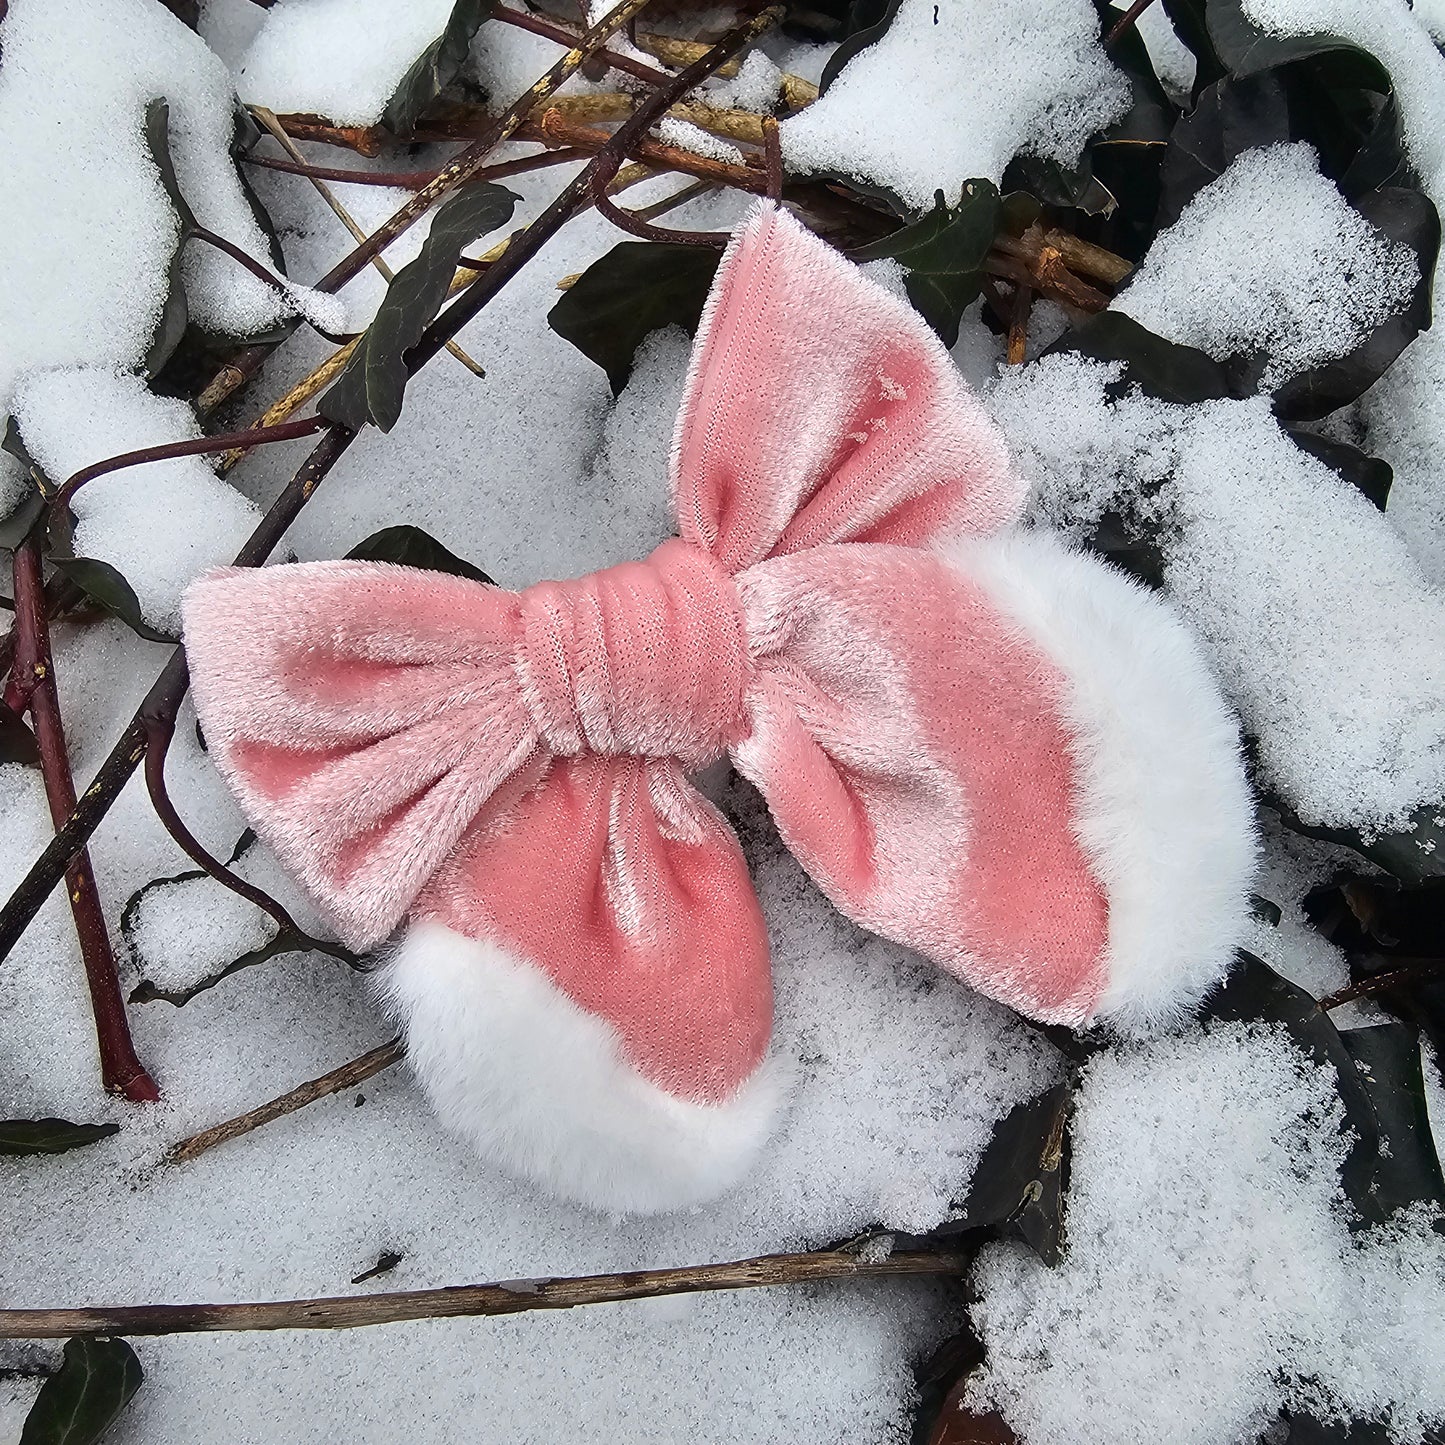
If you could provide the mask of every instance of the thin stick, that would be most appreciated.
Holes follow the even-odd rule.
[[[1024,284],[1018,284],[1015,288],[1011,309],[1007,345],[1007,364],[1020,366],[1026,358],[1027,330],[1032,300],[1032,289]]]
[[[499,6],[493,9],[488,18],[528,31],[568,47],[577,46],[582,38],[578,32],[540,16]],[[631,75],[653,86],[665,84],[671,77],[666,73],[635,59],[606,48],[601,48],[593,53],[614,70]]]
[[[371,235],[314,284],[314,290],[337,292],[447,193],[474,178],[497,145],[514,135],[534,108],[555,93],[605,40],[645,7],[651,0],[624,0],[586,32],[572,48],[462,152],[457,155]],[[274,348],[274,344],[258,344],[241,349],[201,393],[196,403],[199,414],[206,415],[251,379]]]
[[[620,168],[622,157],[614,155],[605,158],[599,157],[592,176],[591,200],[598,212],[621,230],[649,241],[709,247],[719,250],[725,249],[730,239],[730,233],[687,231],[653,225],[650,220],[635,212],[618,207],[609,197],[606,189]]]
[[[365,243],[366,234],[323,180],[313,175],[310,179],[314,188],[346,229],[357,244]],[[250,106],[251,113],[268,131],[296,162],[304,165],[304,158],[279,123],[274,113],[264,106]],[[453,340],[447,344],[447,351],[477,378],[485,378],[485,371]],[[372,256],[372,265],[389,285],[394,278],[394,272],[381,255]]]
[[[315,166],[308,162],[248,153],[240,158],[246,163],[267,169],[335,183],[370,185],[404,189],[417,189],[437,176],[439,168],[407,172],[370,172],[357,169]],[[541,153],[483,167],[475,175],[476,180],[497,180],[586,158],[583,152],[569,153],[561,150]],[[288,144],[293,138],[282,129]]]
[[[88,852],[82,849],[71,859],[64,875],[89,989],[105,1090],[137,1103],[158,1100],[159,1089],[137,1057],[129,1027],[115,959]],[[54,828],[62,828],[77,804],[61,716],[43,594],[42,569],[38,539],[33,533],[13,551],[13,576],[17,620],[15,670],[30,681],[27,702],[34,722],[44,784]]]
[[[1138,19],[1152,4],[1154,0],[1134,0],[1125,13],[1117,20],[1104,37],[1105,46],[1114,44],[1135,25]]]
[[[1321,1011],[1327,1012],[1353,1000],[1374,995],[1390,989],[1438,979],[1445,975],[1445,958],[1428,958],[1405,962],[1403,966],[1367,977],[1320,1000],[1318,1005]]]
[[[299,1085],[286,1093],[241,1115],[180,1141],[168,1151],[164,1162],[173,1165],[189,1162],[212,1148],[293,1112],[321,1098],[350,1088],[394,1065],[405,1055],[401,1039],[396,1038],[315,1079]]]
[[[733,1262],[580,1277],[524,1280],[354,1296],[239,1304],[143,1305],[58,1309],[0,1309],[0,1338],[55,1338],[82,1335],[134,1336],[217,1331],[350,1328],[422,1319],[508,1315],[638,1299],[880,1277],[960,1276],[973,1259],[970,1253],[896,1252],[881,1258],[842,1250],[761,1256]]]

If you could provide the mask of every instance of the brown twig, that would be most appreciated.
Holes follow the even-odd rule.
[[[717,161],[644,137],[631,144],[628,153],[635,159],[661,170],[674,170],[715,184],[728,186],[760,194],[766,191],[766,178],[760,167]],[[569,146],[596,154],[612,140],[607,131],[569,121],[557,111],[549,109],[542,116],[535,133],[544,143]]]
[[[313,417],[202,438],[154,446],[120,454],[92,464],[71,475],[50,501],[51,510],[63,508],[84,485],[100,477],[126,468],[177,458],[222,452],[235,447],[251,447],[269,443],[295,439],[315,433],[326,425],[325,419]]]
[[[1392,989],[1438,979],[1445,975],[1445,958],[1427,958],[1415,960],[1401,960],[1402,966],[1364,978],[1320,1000],[1319,1007],[1322,1011],[1327,1012],[1359,998],[1368,997]]]
[[[1011,307],[1007,343],[1007,361],[1009,365],[1021,365],[1026,358],[1027,329],[1033,294],[1029,285],[1016,285]]]
[[[667,113],[668,117],[694,125],[711,134],[733,141],[754,145],[762,145],[765,117],[751,111],[716,107],[697,100],[675,103]],[[568,120],[584,123],[600,121],[606,122],[624,120],[636,110],[637,96],[618,93],[599,93],[558,97],[549,103],[548,109],[556,111]]]
[[[576,47],[582,39],[580,33],[539,15],[498,6],[493,9],[488,18],[505,23],[551,40],[566,47]],[[656,68],[607,48],[599,48],[593,54],[613,69],[632,76],[654,86],[666,84],[671,77]]]
[[[701,58],[648,97],[607,141],[587,171],[576,177],[482,277],[441,313],[407,355],[408,368],[413,371],[435,354],[447,337],[459,330],[493,297],[588,198],[594,171],[614,158],[621,160],[676,101],[714,72],[717,66],[741,51],[781,18],[781,8],[772,6],[733,28]]]
[[[474,178],[496,146],[516,133],[533,109],[554,94],[604,41],[646,6],[651,0],[624,0],[592,26],[565,55],[466,148],[442,167],[433,180],[421,188],[381,226],[314,284],[314,289],[333,293],[348,282],[447,193]],[[258,344],[241,349],[201,393],[196,403],[199,414],[207,415],[254,376],[274,348],[274,344]],[[293,136],[299,132],[287,126]]]
[[[210,1331],[297,1329],[341,1329],[422,1319],[504,1315],[692,1293],[795,1285],[847,1279],[960,1276],[972,1262],[971,1253],[892,1252],[879,1258],[860,1251],[838,1250],[763,1256],[725,1263],[567,1278],[525,1280],[342,1297],[237,1304],[143,1305],[58,1309],[0,1309],[0,1338],[55,1338],[82,1335],[138,1336]]]
[[[352,1087],[392,1066],[404,1056],[404,1046],[400,1038],[395,1038],[328,1072],[318,1078],[299,1085],[278,1097],[243,1114],[180,1141],[167,1152],[164,1163],[174,1165],[189,1162],[214,1147],[298,1110],[315,1101]]]
[[[148,734],[156,719],[174,718],[185,694],[189,678],[183,652],[178,648],[80,801],[0,911],[0,960],[12,949],[75,855],[82,849],[145,754]],[[516,275],[585,200],[591,179],[585,171],[529,226],[510,242],[501,257],[432,322],[405,360],[410,375],[424,365]],[[304,505],[350,445],[357,433],[333,423],[288,485],[277,498],[235,560],[237,566],[258,566],[270,555]],[[610,154],[623,155],[667,107],[777,20],[781,12],[774,7],[735,28],[702,59],[649,99],[609,140]],[[606,18],[619,25],[646,0],[626,0]]]
[[[725,249],[730,239],[729,233],[686,231],[653,225],[650,220],[635,212],[618,207],[607,194],[607,187],[621,166],[621,156],[599,156],[592,170],[591,199],[598,212],[621,230],[649,241],[709,247],[719,250]]]
[[[322,116],[312,113],[281,113],[278,118],[290,135],[297,139],[329,144],[351,150],[367,158],[376,158],[390,138],[379,126],[337,126]]]
[[[46,795],[54,827],[61,828],[77,805],[60,710],[44,600],[39,538],[34,532],[13,551],[13,579],[17,618],[15,670],[31,679],[26,700],[34,725]],[[70,861],[64,875],[92,1004],[104,1088],[135,1103],[158,1100],[158,1087],[138,1059],[130,1033],[113,950],[97,891],[88,850],[80,849]]]
[[[249,153],[242,157],[246,163],[273,170],[334,183],[372,185],[403,189],[418,189],[439,175],[439,168],[406,172],[370,172],[354,169],[315,166],[305,161]],[[556,150],[483,167],[474,175],[476,180],[499,180],[560,164],[585,159],[587,153]]]
[[[785,174],[779,126],[773,117],[765,117],[763,125],[763,145],[768,197],[776,203],[781,202]]]
[[[1136,24],[1137,20],[1152,4],[1154,0],[1133,0],[1127,11],[1117,20],[1104,37],[1104,43],[1107,47],[1115,43]]]

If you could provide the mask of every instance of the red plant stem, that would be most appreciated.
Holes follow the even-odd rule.
[[[592,171],[591,199],[598,212],[619,229],[648,241],[709,247],[719,250],[725,249],[730,239],[729,233],[686,231],[656,226],[639,214],[619,208],[607,194],[606,188],[620,169],[621,155],[600,155]]]
[[[476,177],[494,148],[517,131],[533,108],[553,94],[605,40],[643,8],[650,0],[624,0],[577,39],[576,44],[500,116],[377,229],[312,286],[322,292],[336,292],[363,270],[395,239],[430,210],[443,195]],[[274,344],[258,343],[241,349],[203,392],[196,405],[204,416],[251,379],[274,349]]]
[[[1401,966],[1389,971],[1368,976],[1320,1000],[1318,1008],[1325,1013],[1358,998],[1372,996],[1380,992],[1438,979],[1445,975],[1445,958],[1400,959]]]
[[[768,197],[776,203],[781,201],[784,178],[784,168],[779,127],[775,117],[768,116],[763,119],[762,125]]]
[[[581,38],[579,33],[534,14],[498,7],[487,17],[552,40],[568,48],[577,47]],[[654,86],[664,85],[672,78],[670,74],[646,63],[604,48],[592,52],[613,69],[632,76]]]
[[[373,185],[414,190],[432,182],[439,173],[438,169],[403,172],[370,172],[345,168],[314,166],[282,158],[247,154],[241,158],[249,164],[327,182]],[[481,168],[474,177],[479,180],[496,180],[559,164],[586,159],[589,153],[575,149],[546,152]]]
[[[322,417],[309,417],[246,430],[144,448],[114,456],[95,463],[73,474],[55,494],[50,504],[55,510],[64,507],[81,487],[103,475],[134,466],[176,458],[217,453],[239,447],[250,447],[298,438],[315,433],[328,425]]]
[[[129,1030],[113,949],[98,897],[89,852],[83,848],[72,858],[64,876],[87,978],[96,1028],[104,1088],[133,1102],[156,1101],[160,1095],[156,1085],[138,1059]],[[42,568],[38,540],[33,534],[17,547],[12,560],[17,617],[15,671],[34,680],[27,699],[39,747],[42,773],[54,827],[62,828],[74,810],[77,802],[63,730],[44,604]]]

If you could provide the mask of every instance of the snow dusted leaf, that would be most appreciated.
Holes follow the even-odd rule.
[[[1285,383],[1274,393],[1276,413],[1286,419],[1318,419],[1357,399],[1377,381],[1418,334],[1430,326],[1432,281],[1441,240],[1440,218],[1433,203],[1419,190],[1389,188],[1366,193],[1354,200],[1355,207],[1382,235],[1407,244],[1415,252],[1419,266],[1418,277],[1407,306],[1378,325],[1346,356],[1311,369]]]
[[[1222,63],[1238,78],[1282,66],[1326,57],[1339,84],[1367,87],[1386,95],[1391,89],[1389,73],[1377,58],[1359,46],[1326,32],[1287,37],[1263,32],[1246,17],[1241,0],[1205,0],[1205,14],[1210,40]]]
[[[95,1339],[80,1337],[66,1341],[61,1368],[44,1383],[24,1424],[19,1445],[91,1445],[101,1439],[140,1387],[144,1376],[138,1357],[123,1339]]]
[[[1202,1016],[1209,1021],[1239,1021],[1284,1026],[1294,1042],[1320,1063],[1334,1068],[1347,1125],[1355,1137],[1341,1171],[1341,1182],[1360,1222],[1372,1224],[1384,1221],[1393,1211],[1390,1183],[1390,1143],[1385,1140],[1374,1099],[1334,1023],[1309,993],[1280,976],[1254,955],[1241,951],[1227,981],[1207,1000]]]
[[[52,556],[49,560],[55,568],[74,583],[103,609],[123,622],[141,637],[154,642],[176,644],[180,638],[151,627],[145,620],[135,591],[122,573],[112,565],[99,559],[80,557]]]
[[[461,187],[438,209],[419,255],[394,275],[374,319],[340,377],[323,396],[318,409],[326,419],[358,430],[369,422],[387,433],[399,419],[407,380],[405,353],[416,343],[444,304],[463,247],[508,222],[520,197],[503,187],[483,181]]]
[[[1014,1107],[1000,1122],[976,1169],[962,1216],[945,1223],[935,1232],[940,1238],[987,1228],[1002,1236],[1022,1238],[1049,1266],[1058,1262],[1062,1248],[1064,1199],[1067,1171],[1067,1123],[1072,1106],[1073,1086],[1066,1082]]]
[[[112,1122],[96,1124],[83,1123],[78,1124],[57,1118],[43,1118],[35,1120],[14,1120],[0,1121],[0,1155],[15,1156],[62,1153],[74,1149],[88,1146],[119,1132],[119,1125]]]
[[[1296,445],[1328,466],[1339,476],[1361,491],[1381,511],[1385,511],[1393,477],[1393,470],[1387,462],[1367,454],[1356,447],[1300,430],[1286,429]]]
[[[145,358],[145,371],[148,376],[156,376],[179,344],[188,326],[189,312],[182,277],[182,251],[186,238],[196,227],[195,218],[179,187],[170,153],[169,136],[169,106],[164,99],[156,99],[147,106],[145,118],[145,140],[161,182],[176,212],[179,229],[169,263],[166,295],[156,329]]]
[[[936,194],[933,211],[883,239],[851,252],[852,259],[861,262],[889,258],[899,261],[907,271],[906,287],[910,301],[948,347],[956,343],[963,309],[977,297],[982,285],[984,263],[1000,225],[1001,205],[999,189],[987,180],[974,180],[965,185],[958,206],[949,208],[941,191]]]
[[[630,376],[634,355],[642,340],[655,329],[676,324],[692,335],[696,330],[721,255],[711,248],[673,243],[621,242],[586,269],[548,312],[548,326],[606,371],[614,394],[620,393]]]
[[[407,525],[399,525],[384,529],[368,537],[351,549],[345,556],[349,559],[383,562],[466,577],[488,585],[495,585],[494,580],[483,571],[456,555],[422,529]]]
[[[414,130],[418,119],[458,75],[467,58],[473,37],[493,8],[494,0],[456,0],[443,32],[415,61],[402,79],[385,110],[381,122],[395,135],[408,135]]]
[[[1406,827],[1396,832],[1366,834],[1354,828],[1325,828],[1308,825],[1274,799],[1270,805],[1279,808],[1282,819],[1291,830],[1323,841],[1337,843],[1360,854],[1401,882],[1409,885],[1445,879],[1445,802],[1423,805],[1412,812]]]
[[[1200,350],[1165,340],[1120,311],[1108,310],[1075,325],[1043,352],[1045,356],[1069,351],[1095,360],[1124,362],[1123,384],[1136,386],[1145,393],[1166,402],[1191,403],[1244,395],[1242,378]]]
[[[1445,1206],[1445,1183],[1430,1124],[1421,1061],[1419,1030],[1406,1023],[1391,1022],[1344,1032],[1341,1037],[1373,1104],[1383,1143],[1374,1181],[1374,1199],[1387,1214],[1412,1203],[1425,1202]]]

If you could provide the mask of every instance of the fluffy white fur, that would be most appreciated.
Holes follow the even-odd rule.
[[[1252,804],[1241,761],[1237,728],[1192,636],[1162,601],[1115,568],[1073,551],[1045,532],[1019,531],[946,545],[941,552],[985,588],[992,599],[1067,676],[1071,687],[1065,702],[1083,782],[1081,811],[1074,826],[1109,896],[1108,985],[1094,1016],[1133,1034],[1147,1032],[1176,1021],[1224,976],[1249,924],[1249,889],[1256,857]]]
[[[710,1107],[673,1096],[641,1077],[623,1056],[615,1029],[580,1008],[539,970],[490,943],[469,939],[433,921],[415,924],[379,976],[379,990],[405,1030],[409,1062],[442,1123],[469,1140],[484,1156],[562,1196],[609,1213],[655,1213],[708,1201],[738,1182],[772,1132],[787,1093],[788,1068],[771,1058],[724,1104]]]

